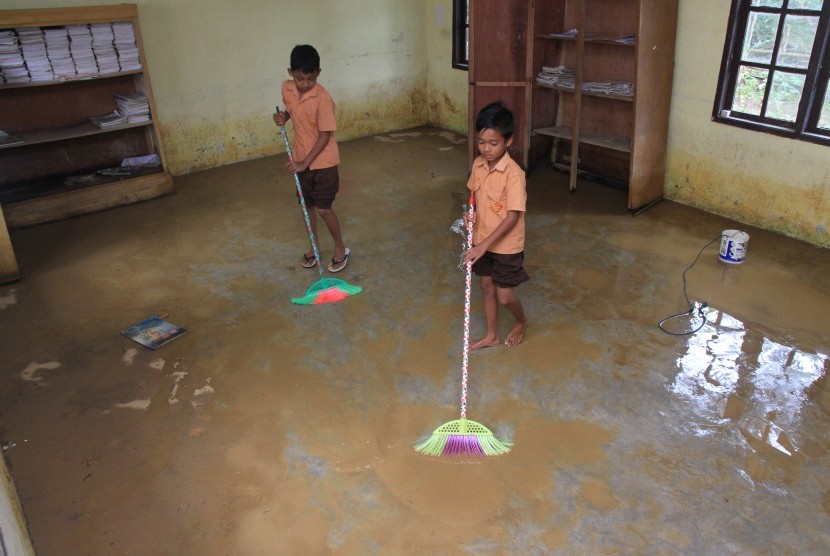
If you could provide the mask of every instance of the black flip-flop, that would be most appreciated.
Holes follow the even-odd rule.
[[[328,266],[328,270],[333,273],[339,272],[346,268],[350,254],[350,249],[345,247],[345,253],[343,258],[339,260],[332,258],[331,262]],[[338,265],[342,265],[338,269]]]

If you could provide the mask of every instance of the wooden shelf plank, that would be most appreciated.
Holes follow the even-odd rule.
[[[579,142],[582,143],[606,148],[617,151],[631,153],[631,140],[627,138],[580,131]],[[539,128],[532,131],[533,134],[542,135],[571,140],[573,131],[570,127],[559,126],[555,127]]]
[[[54,221],[141,201],[164,195],[173,193],[172,175],[168,172],[160,171],[134,178],[116,179],[110,182],[3,205],[7,226],[12,227],[20,227]]]
[[[573,88],[545,84],[543,83],[535,82],[534,84],[536,87],[549,89],[573,94],[575,92]]]
[[[624,47],[632,48],[636,46],[636,42],[621,42],[613,38],[597,37],[592,37],[588,36],[585,40],[586,43],[600,44],[613,46]]]
[[[108,5],[81,7],[51,8],[17,9],[0,10],[0,28],[35,27],[42,27],[94,23],[98,22],[135,21],[137,17],[137,4],[119,4],[117,5]]]
[[[554,127],[541,128],[533,129],[531,133],[535,135],[543,135],[557,138],[561,138],[570,140],[572,137],[572,128],[560,126]]]
[[[634,102],[635,96],[633,95],[629,96],[599,93],[590,91],[582,90],[581,93],[583,96],[587,96],[625,102]],[[544,84],[544,83],[535,82],[534,84],[536,87],[549,89],[573,94],[575,92],[573,88]]]
[[[90,123],[79,124],[75,126],[21,134],[17,136],[23,141],[0,146],[0,150],[23,147],[31,145],[65,140],[88,136],[110,133],[127,129],[152,126],[154,122],[150,121],[130,124],[107,128],[100,128]]]
[[[609,37],[599,37],[585,36],[585,43],[602,44],[623,47],[636,47],[636,42],[622,42]],[[559,36],[540,34],[536,35],[536,39],[542,40],[568,42],[577,42],[577,36]]]
[[[577,37],[573,36],[556,36],[544,34],[538,34],[535,38],[542,40],[556,41],[571,42],[575,42]]]
[[[591,91],[587,91],[583,90],[582,93],[583,96],[588,96],[592,97],[624,102],[634,102],[635,98],[634,94],[630,96],[601,93]]]
[[[144,73],[142,68],[137,70],[121,71],[107,74],[84,77],[80,77],[69,79],[63,79],[44,81],[33,81],[22,83],[7,83],[0,85],[0,91],[11,89],[15,89],[33,87],[50,86],[61,85],[70,83],[74,83],[119,77],[127,75],[136,75]]]

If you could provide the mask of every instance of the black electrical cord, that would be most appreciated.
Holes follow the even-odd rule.
[[[658,327],[663,331],[672,335],[681,336],[693,334],[700,330],[705,325],[706,321],[705,310],[709,304],[703,303],[695,310],[695,305],[689,299],[687,291],[686,274],[698,261],[705,249],[715,242],[721,239],[723,235],[719,235],[707,243],[701,248],[693,262],[684,270],[682,276],[684,296],[689,307],[688,311],[669,316],[665,318],[658,323]],[[663,326],[667,321],[687,315],[694,315],[696,312],[701,321],[700,325],[693,330],[681,333],[669,331]]]

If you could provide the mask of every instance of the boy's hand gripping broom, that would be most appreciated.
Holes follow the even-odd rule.
[[[417,444],[414,450],[429,456],[459,455],[492,456],[502,455],[510,451],[511,443],[498,440],[486,426],[466,418],[470,315],[472,262],[467,262],[465,276],[465,306],[462,363],[462,374],[460,418],[446,423],[436,429],[429,438]],[[467,230],[467,249],[472,248],[472,236],[475,198],[471,192],[466,226]]]
[[[362,291],[362,287],[351,285],[340,279],[324,277],[320,256],[306,205],[303,197],[301,185],[296,172],[293,175],[297,192],[303,212],[307,230],[315,258],[316,264],[321,278],[310,286],[303,297],[291,299],[292,303],[308,305],[336,302],[357,294]],[[284,125],[280,127],[282,136],[289,159],[293,163],[293,156]]]

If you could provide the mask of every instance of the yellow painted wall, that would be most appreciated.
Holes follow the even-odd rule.
[[[724,0],[680,0],[676,61],[669,134],[668,166],[665,193],[667,198],[758,227],[775,231],[825,247],[830,247],[830,148],[712,122],[711,118],[731,2]]]
[[[147,56],[151,66],[154,89],[164,133],[165,149],[173,172],[177,174],[283,151],[270,117],[276,103],[281,103],[280,84],[287,76],[291,47],[303,43],[313,44],[320,52],[322,71],[319,82],[331,92],[338,106],[338,138],[342,140],[425,123],[424,102],[426,75],[423,39],[423,9],[417,4],[385,0],[318,0],[313,2],[298,0],[195,0],[141,1],[140,12]]]
[[[428,62],[428,117],[431,124],[466,135],[467,131],[468,71],[452,68],[452,17],[453,13],[451,0],[428,0],[427,5],[426,41]]]

